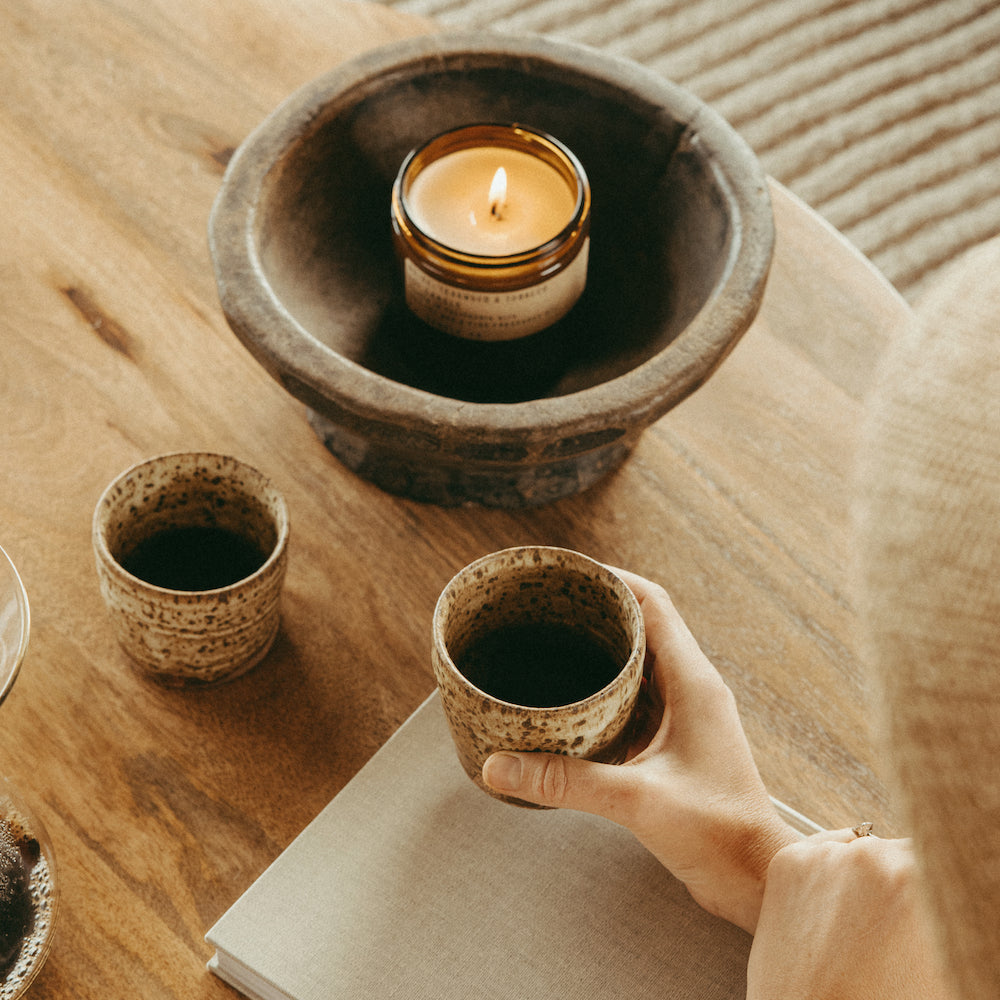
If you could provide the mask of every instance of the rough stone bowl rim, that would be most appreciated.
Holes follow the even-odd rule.
[[[245,139],[231,159],[212,208],[209,223],[209,246],[222,307],[231,327],[250,352],[281,384],[286,374],[322,398],[333,401],[378,438],[389,439],[398,423],[436,439],[445,426],[452,435],[501,444],[545,437],[587,435],[613,424],[642,430],[702,385],[747,330],[759,306],[773,251],[774,225],[766,175],[750,147],[714,109],[684,88],[640,64],[579,44],[536,35],[507,35],[486,30],[424,35],[383,45],[343,63],[300,87],[279,104]],[[569,394],[513,403],[475,403],[435,394],[383,376],[350,359],[316,338],[288,312],[267,280],[254,238],[259,199],[269,174],[336,102],[349,108],[367,88],[375,88],[384,77],[401,73],[416,64],[470,57],[542,61],[587,76],[601,76],[644,101],[664,106],[704,150],[711,150],[715,174],[732,216],[733,236],[722,274],[699,311],[668,345],[637,366],[609,380]],[[294,352],[282,342],[295,340]]]

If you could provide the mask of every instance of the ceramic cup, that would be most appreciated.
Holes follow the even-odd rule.
[[[283,496],[260,472],[232,457],[207,453],[174,453],[149,459],[125,471],[108,486],[95,507],[92,531],[99,583],[118,641],[128,655],[157,679],[168,684],[208,684],[232,679],[255,667],[271,647],[279,626],[279,601],[287,564],[288,514]]]
[[[607,567],[580,553],[561,548],[532,546],[507,549],[483,557],[460,571],[441,592],[433,617],[432,663],[443,706],[460,761],[472,781],[493,796],[522,806],[529,803],[493,792],[482,781],[482,765],[494,750],[545,751],[619,764],[625,758],[643,672],[646,634],[638,601],[624,582]]]

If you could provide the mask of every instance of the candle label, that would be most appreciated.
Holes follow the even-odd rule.
[[[409,257],[405,261],[405,292],[407,305],[413,313],[430,326],[449,334],[471,340],[498,341],[518,339],[540,331],[552,325],[564,316],[579,298],[585,288],[589,245],[588,238],[573,261],[550,277],[516,290],[481,291],[448,284],[422,270]]]

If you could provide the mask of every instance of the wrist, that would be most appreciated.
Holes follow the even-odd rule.
[[[688,886],[693,896],[705,909],[750,933],[755,933],[762,908],[767,881],[767,874],[773,859],[785,847],[802,839],[800,833],[775,815],[749,825],[741,825],[719,848],[719,856],[723,862],[711,887]]]

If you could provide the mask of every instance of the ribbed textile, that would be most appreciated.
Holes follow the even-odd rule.
[[[435,19],[444,26],[538,33],[585,43],[646,64],[711,103],[745,137],[768,171],[842,231],[913,302],[941,267],[971,246],[1000,232],[1000,2],[991,0],[383,0],[391,6]]]
[[[1000,285],[1000,238],[976,247],[948,268],[924,297],[917,311],[918,323],[887,352],[872,397],[855,485],[856,603],[867,658],[880,689],[887,746],[955,977],[967,1000],[993,1000],[1000,995]]]

